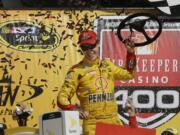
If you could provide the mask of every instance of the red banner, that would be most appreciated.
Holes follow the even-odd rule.
[[[180,54],[178,49],[180,41],[180,21],[169,22],[162,20],[164,21],[163,25],[162,23],[163,29],[160,37],[150,44],[142,47],[136,47],[137,65],[137,73],[134,79],[126,81],[116,81],[115,88],[115,97],[117,98],[117,102],[118,106],[120,119],[126,123],[128,123],[128,115],[126,114],[124,109],[126,100],[128,96],[131,96],[134,104],[138,112],[138,121],[141,127],[154,128],[159,126],[163,124],[169,120],[173,117],[179,112],[180,104]],[[103,16],[94,22],[97,26],[96,30],[100,39],[100,53],[102,59],[106,58],[109,59],[117,65],[120,66],[125,66],[126,56],[126,49],[122,42],[118,38],[116,30],[122,20],[127,17],[123,16]],[[148,35],[151,36],[157,32],[157,26],[151,21],[145,28]],[[140,43],[145,41],[145,37],[137,32],[134,32],[132,37],[134,41]],[[121,35],[127,37],[129,31],[131,30],[127,28],[128,29],[123,29]]]

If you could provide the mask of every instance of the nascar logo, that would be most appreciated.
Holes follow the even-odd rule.
[[[13,21],[2,22],[0,25],[0,43],[5,46],[16,50],[30,52],[36,52],[36,53],[40,52],[44,52],[52,50],[56,48],[60,45],[61,39],[59,35],[56,31],[53,26],[51,27],[49,27],[43,24],[38,24],[34,22],[31,22],[19,20],[11,20]]]
[[[168,14],[169,15],[175,16],[180,15],[180,0],[148,0],[150,3],[151,4],[160,10],[164,13]]]

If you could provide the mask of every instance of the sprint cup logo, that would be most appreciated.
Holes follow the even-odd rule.
[[[60,42],[60,40],[59,36],[55,31],[54,27],[52,26],[51,28],[42,24],[40,24],[40,25],[33,22],[21,21],[11,21],[7,22],[1,23],[0,28],[0,42],[4,45],[13,49],[30,52],[44,52],[55,49],[55,48],[59,46]]]

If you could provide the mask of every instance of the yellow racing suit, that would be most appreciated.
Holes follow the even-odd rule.
[[[59,92],[57,101],[60,106],[67,106],[71,104],[70,100],[74,94],[75,92],[79,100],[82,110],[88,112],[89,114],[88,119],[84,119],[83,122],[83,135],[95,135],[95,131],[96,123],[99,122],[109,123],[116,124],[121,124],[121,122],[118,116],[118,112],[117,107],[116,100],[114,96],[114,81],[117,80],[125,80],[132,79],[134,76],[134,71],[130,72],[113,64],[113,63],[107,60],[99,60],[99,58],[92,62],[85,58],[84,59],[84,60],[78,64],[73,67],[68,73],[65,79],[65,81],[63,85],[61,90]]]

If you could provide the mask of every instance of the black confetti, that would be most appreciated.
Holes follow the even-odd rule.
[[[29,91],[29,95],[32,95],[32,93],[33,92]]]
[[[16,58],[16,59],[13,60],[16,61],[20,60],[20,58]]]
[[[56,55],[52,55],[53,59],[52,60],[53,62],[57,60],[57,56]]]
[[[38,124],[34,124],[33,127],[36,127],[37,125]]]
[[[37,79],[35,79],[34,82],[35,85],[37,83]]]
[[[6,123],[6,120],[3,116],[3,123]]]
[[[2,54],[4,54],[4,52],[0,52],[0,56]]]
[[[25,94],[25,90],[22,90],[22,96],[26,95]]]
[[[41,79],[41,82],[47,82],[47,80],[43,79]]]
[[[25,61],[21,61],[21,63],[27,63]]]
[[[36,16],[33,14],[29,14],[29,16]]]
[[[32,115],[31,118],[31,120],[35,117]]]
[[[65,40],[69,37],[70,39],[74,36],[69,34],[68,34],[64,37],[64,41]]]
[[[65,30],[61,33],[62,37],[64,35],[66,31]]]
[[[66,56],[66,53],[65,53],[63,58],[61,58],[59,59],[64,61]]]
[[[56,67],[54,63],[52,63],[51,66]]]
[[[13,70],[15,67],[16,66],[10,66],[10,70]]]
[[[83,54],[83,53],[81,49],[78,49],[77,52],[79,52],[82,56]]]
[[[75,47],[77,47],[77,45],[73,43],[72,45]]]
[[[31,102],[30,105],[32,109],[33,107],[32,103]]]
[[[27,70],[27,64],[25,64],[25,70]]]
[[[41,60],[40,58],[38,61],[38,66],[40,64]]]
[[[66,49],[68,46],[66,44],[64,47],[63,45],[63,50],[66,51]]]
[[[12,58],[13,57],[9,54],[6,54],[6,57]]]
[[[31,59],[30,58],[26,58],[27,61],[31,61]]]
[[[53,90],[53,92],[57,92],[59,90]]]

